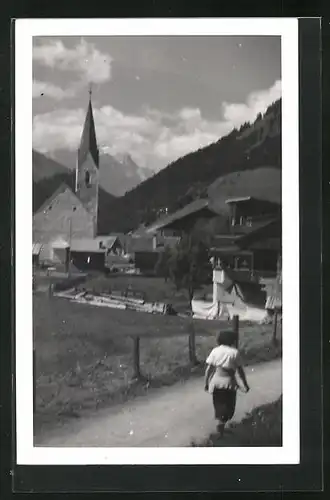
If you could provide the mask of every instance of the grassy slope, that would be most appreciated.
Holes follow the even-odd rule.
[[[178,317],[154,315],[96,307],[72,303],[65,299],[54,298],[50,300],[44,295],[36,294],[34,298],[34,341],[36,349],[37,403],[36,428],[42,424],[54,425],[59,418],[79,416],[83,412],[118,402],[145,392],[148,388],[172,383],[203,371],[203,364],[192,371],[189,365],[188,338],[191,320]],[[240,347],[247,365],[281,356],[281,345],[277,349],[271,345],[271,326],[247,325],[241,324]],[[219,322],[203,321],[193,322],[195,329],[197,358],[203,362],[214,344],[214,336],[220,327]],[[133,375],[132,358],[132,340],[129,336],[137,334],[141,335],[141,372],[151,380],[148,385],[130,383]],[[166,288],[162,280],[144,278],[150,296],[152,286],[159,295],[174,294],[169,284]],[[139,286],[143,285],[143,278],[139,278]]]
[[[264,167],[252,170],[232,173],[224,176],[218,179],[209,187],[208,192],[209,197],[216,209],[220,212],[226,210],[226,205],[225,201],[227,197],[238,196],[254,196],[260,199],[264,199],[272,202],[281,203],[281,181],[282,173],[280,169],[269,167]]]
[[[231,425],[228,433],[227,431],[221,440],[216,434],[211,435],[207,441],[199,444],[197,446],[217,447],[227,447],[231,446],[244,447],[249,447],[256,446],[261,447],[265,446],[270,447],[277,447],[282,446],[282,397],[275,402],[255,408],[252,412],[245,417],[242,422]],[[193,446],[197,445],[193,442]]]

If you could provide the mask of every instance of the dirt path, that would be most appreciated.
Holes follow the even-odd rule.
[[[111,409],[99,411],[94,417],[87,418],[51,433],[39,440],[36,446],[89,447],[152,447],[189,446],[192,440],[199,441],[208,436],[215,428],[211,398],[203,389],[203,379],[200,378],[177,384],[170,388],[164,388],[151,395],[141,397]],[[282,376],[281,361],[277,360],[245,369],[251,389],[248,394],[238,392],[237,406],[234,421],[239,421],[255,407],[274,401],[282,394]]]

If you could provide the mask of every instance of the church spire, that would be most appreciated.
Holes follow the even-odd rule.
[[[96,137],[95,127],[91,99],[92,91],[91,84],[89,87],[89,101],[85,120],[80,144],[78,151],[78,163],[81,164],[84,162],[89,152],[90,153],[94,161],[97,168],[99,167],[99,154]]]

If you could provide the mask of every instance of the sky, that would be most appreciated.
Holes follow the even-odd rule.
[[[256,115],[281,96],[281,37],[268,36],[217,36],[211,37],[193,36],[83,37],[35,37],[33,43],[33,148],[58,160],[64,151],[75,152],[78,146],[88,102],[90,84],[92,91],[92,99],[97,137],[100,151],[106,154],[117,155],[129,154],[138,165],[157,171],[181,156],[215,141],[246,121],[253,121]]]

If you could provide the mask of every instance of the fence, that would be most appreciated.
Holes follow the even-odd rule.
[[[140,336],[132,336],[133,344],[133,378],[138,380],[143,378],[143,374],[141,373],[140,362]],[[189,361],[192,366],[199,364],[196,354],[196,334],[194,324],[190,322],[188,336],[188,341]],[[239,316],[234,316],[232,323],[232,328],[235,335],[235,344],[238,349],[239,343]]]

